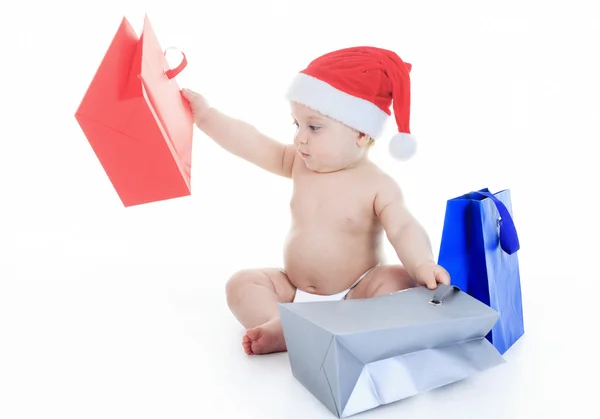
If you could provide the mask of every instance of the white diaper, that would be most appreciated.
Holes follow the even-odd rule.
[[[298,289],[296,291],[295,297],[293,301],[294,303],[299,302],[306,302],[329,301],[339,301],[345,299],[347,294],[350,290],[350,288],[339,293],[331,295],[322,295],[309,293],[302,290]]]
[[[380,264],[378,264],[368,270],[358,278],[358,280],[349,288],[339,293],[330,295],[321,295],[306,292],[297,288],[295,296],[293,303],[300,302],[307,302],[330,301],[340,301],[345,299],[347,295],[353,288],[357,286],[360,281],[372,270]]]

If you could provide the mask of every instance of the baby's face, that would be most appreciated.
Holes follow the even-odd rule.
[[[325,116],[305,106],[291,101],[291,111],[297,130],[294,138],[294,142],[299,154],[309,169],[319,172],[331,172],[341,170],[354,165],[362,156],[365,152],[366,148],[359,132],[343,124]]]

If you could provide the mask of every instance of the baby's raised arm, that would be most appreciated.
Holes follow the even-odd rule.
[[[182,94],[189,101],[196,126],[223,148],[233,154],[275,174],[285,177],[291,177],[292,166],[296,151],[293,145],[286,145],[263,134],[250,124],[246,122],[229,116],[210,106],[204,97],[199,94],[188,89],[183,89]]]

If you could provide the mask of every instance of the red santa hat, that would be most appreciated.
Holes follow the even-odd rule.
[[[393,102],[393,109],[398,131],[390,140],[389,149],[392,156],[400,160],[406,160],[416,152],[416,142],[410,131],[409,125],[410,113],[410,79],[409,75],[412,65],[404,61],[392,51],[374,47],[353,47],[330,52],[314,60],[294,78],[285,96],[288,100],[300,103],[344,124],[375,139],[379,137],[387,119],[391,114],[390,107]]]

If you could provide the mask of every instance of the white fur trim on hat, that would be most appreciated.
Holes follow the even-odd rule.
[[[391,139],[389,145],[389,150],[392,157],[398,160],[407,160],[411,158],[416,152],[417,144],[415,137],[413,135],[406,133],[396,133]]]
[[[298,73],[292,82],[285,96],[288,100],[300,103],[348,126],[368,135],[373,138],[378,138],[389,115],[371,102],[344,92],[316,78],[303,73]]]

